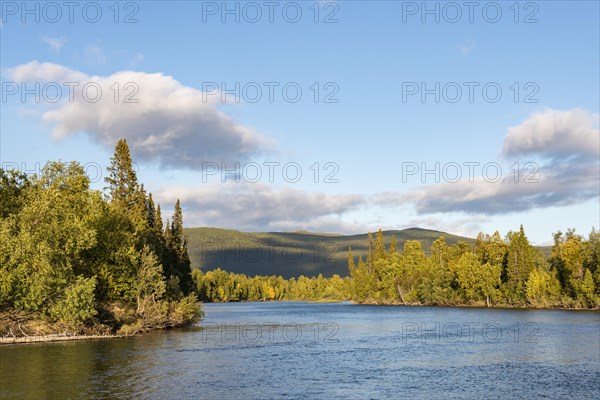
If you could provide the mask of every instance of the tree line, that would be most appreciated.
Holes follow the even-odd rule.
[[[77,162],[48,162],[39,174],[31,177],[14,170],[7,171],[0,169],[0,290],[1,334],[21,334],[48,333],[62,328],[88,333],[131,333],[153,328],[186,325],[199,320],[202,315],[201,306],[194,291],[186,243],[183,233],[183,218],[181,206],[177,199],[172,219],[163,224],[160,205],[155,205],[151,193],[146,193],[133,168],[129,148],[125,140],[119,140],[107,171],[105,191],[92,190],[84,168]]]
[[[201,300],[207,302],[299,300],[313,301],[333,300],[352,300],[359,303],[421,305],[456,305],[534,307],[594,308],[600,304],[600,233],[593,228],[587,239],[571,230],[554,234],[554,243],[549,258],[538,247],[531,245],[522,227],[516,232],[509,232],[503,239],[497,231],[491,235],[480,233],[473,245],[462,241],[448,247],[444,237],[434,240],[429,257],[425,254],[419,241],[408,239],[399,250],[395,237],[385,244],[382,231],[368,235],[368,251],[366,260],[354,258],[350,248],[348,256],[349,277],[304,277],[285,279],[280,276],[248,276],[224,271],[219,268],[205,273],[195,268],[192,273],[195,291]]]
[[[199,269],[193,269],[192,274],[196,292],[200,299],[205,302],[271,301],[284,300],[301,300],[305,301],[344,300],[351,299],[351,281],[349,277],[343,278],[336,274],[330,278],[326,278],[321,274],[316,277],[304,277],[285,279],[280,276],[259,276],[249,277],[243,274],[229,273],[218,268],[204,273]]]
[[[491,235],[480,233],[474,245],[461,242],[449,247],[442,236],[433,243],[430,256],[426,256],[419,241],[406,240],[400,253],[394,237],[386,248],[381,230],[374,236],[369,234],[366,261],[359,257],[356,262],[349,249],[348,264],[352,282],[351,297],[359,303],[389,303],[435,305],[472,305],[534,307],[557,307],[592,308],[600,305],[600,233],[593,228],[587,239],[571,230],[555,233],[550,256],[546,258],[538,248],[531,245],[522,227],[516,232],[509,232],[503,239],[497,231]]]
[[[40,173],[31,177],[14,170],[0,170],[0,335],[46,333],[69,329],[85,333],[131,333],[156,328],[187,325],[198,321],[203,314],[200,302],[303,300],[352,300],[359,303],[396,304],[594,308],[600,304],[600,233],[593,228],[587,239],[572,230],[554,233],[554,244],[548,257],[529,242],[522,227],[502,238],[498,232],[491,235],[480,233],[474,245],[464,242],[448,246],[442,236],[434,242],[429,255],[425,254],[419,241],[407,240],[399,250],[395,237],[385,244],[381,230],[374,235],[368,234],[368,257],[355,259],[350,248],[348,256],[349,276],[283,278],[279,276],[249,276],[217,270],[205,272],[191,268],[183,226],[183,215],[180,202],[176,201],[171,219],[163,221],[161,208],[138,181],[126,140],[119,140],[109,166],[104,191],[92,190],[84,168],[76,162],[48,162]]]

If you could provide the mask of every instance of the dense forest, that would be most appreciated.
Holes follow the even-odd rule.
[[[184,238],[182,208],[177,200],[172,218],[163,224],[160,205],[155,205],[151,196],[137,180],[126,140],[119,140],[105,178],[107,186],[103,192],[91,189],[89,179],[81,165],[76,162],[48,162],[39,175],[29,177],[16,171],[0,171],[0,334],[4,336],[41,334],[67,331],[91,334],[129,334],[150,329],[185,325],[198,321],[202,316],[201,304],[193,290],[190,263]]]
[[[394,236],[386,244],[382,232],[368,236],[366,261],[362,256],[355,260],[351,249],[348,255],[348,266],[350,277],[343,278],[338,275],[328,278],[321,276],[284,279],[280,276],[259,276],[251,277],[218,269],[204,273],[196,268],[192,273],[196,292],[201,300],[208,302],[288,300],[324,301],[329,300],[352,300],[359,303],[421,305],[453,305],[531,307],[594,308],[600,304],[600,233],[592,229],[587,240],[571,230],[554,234],[554,243],[549,258],[537,247],[530,245],[522,227],[518,232],[509,232],[504,240],[497,231],[492,235],[479,234],[474,244],[462,241],[448,247],[444,236],[434,241],[429,256],[423,251],[421,241],[406,240],[401,251]]]
[[[557,232],[549,256],[529,242],[522,227],[502,238],[497,231],[492,235],[481,234],[473,242],[459,241],[449,244],[443,236],[432,242],[426,254],[419,240],[405,240],[400,250],[395,237],[385,241],[382,231],[366,237],[366,259],[361,254],[356,260],[350,248],[347,259],[349,276],[283,278],[279,275],[252,277],[219,269],[205,272],[191,267],[180,202],[176,201],[173,216],[164,223],[159,205],[137,180],[126,140],[119,140],[108,168],[103,191],[93,190],[83,167],[76,162],[48,162],[39,175],[30,177],[17,171],[0,169],[0,336],[30,335],[68,331],[90,334],[130,334],[151,329],[188,325],[200,320],[203,314],[200,302],[295,300],[321,301],[334,300],[352,300],[359,303],[381,304],[593,308],[600,304],[600,233],[593,228],[587,239],[571,230],[565,233]]]
[[[249,277],[244,274],[229,273],[219,268],[205,273],[198,269],[194,269],[192,273],[197,294],[202,301],[209,302],[250,301],[293,300],[316,301],[332,301],[347,300],[351,298],[352,281],[349,277],[342,278],[337,274],[325,279],[322,274],[310,278],[303,276],[296,278],[285,279],[280,276],[259,276]]]
[[[303,231],[287,232],[245,232],[229,229],[202,227],[185,227],[184,233],[187,240],[189,256],[193,267],[199,268],[206,272],[216,267],[238,274],[268,276],[272,275],[281,276],[285,279],[323,275],[329,278],[336,274],[343,277],[349,275],[347,260],[348,249],[352,248],[355,258],[362,255],[365,259],[368,252],[368,237],[366,233],[349,235],[316,233]],[[388,243],[394,235],[400,244],[408,240],[419,240],[425,253],[429,256],[433,242],[443,236],[449,246],[461,241],[474,244],[475,239],[453,235],[443,232],[413,227],[408,229],[383,231],[384,238]],[[548,247],[543,249],[549,253]]]
[[[600,303],[600,233],[593,228],[587,240],[570,229],[566,234],[560,232],[554,233],[554,243],[549,257],[545,257],[538,249],[530,244],[522,226],[518,232],[508,232],[504,240],[497,231],[492,235],[479,234],[473,246],[463,241],[449,247],[443,237],[434,242],[429,258],[425,255],[419,241],[405,241],[401,254],[394,239],[386,247],[380,230],[375,237],[369,236],[369,251],[365,261],[360,257],[355,261],[350,250],[348,262],[353,284],[352,297],[355,301],[363,303],[388,303],[438,305],[485,305],[489,306],[594,308]]]

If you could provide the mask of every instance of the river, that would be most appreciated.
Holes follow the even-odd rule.
[[[272,302],[251,303],[205,304],[206,318],[200,327],[153,332],[129,338],[0,346],[0,399],[182,399],[335,398],[346,399],[388,398],[425,399],[532,399],[536,398],[595,399],[600,393],[600,313],[587,311],[486,309],[357,305],[346,303]]]

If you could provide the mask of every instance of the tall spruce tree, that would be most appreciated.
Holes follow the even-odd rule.
[[[182,211],[179,198],[175,204],[174,214],[172,219],[171,232],[171,244],[172,248],[176,251],[178,255],[181,255],[183,251],[183,244],[184,240],[183,233],[183,220]]]
[[[153,229],[156,225],[156,210],[154,202],[152,197],[152,193],[148,193],[147,201],[146,203],[147,217],[148,225]]]
[[[108,189],[111,203],[120,207],[125,210],[129,210],[136,203],[138,194],[138,185],[137,176],[132,163],[129,147],[125,139],[120,139],[117,143],[113,157],[110,165],[107,169],[108,175],[104,181],[109,185],[104,189]]]
[[[387,254],[391,255],[394,254],[398,252],[397,245],[397,241],[395,235],[393,235],[390,242],[389,247],[389,253]]]
[[[378,232],[377,232],[374,244],[374,261],[381,260],[385,260],[387,255],[385,249],[384,239],[383,234],[381,229],[380,228]]]
[[[154,228],[156,232],[162,236],[163,234],[163,224],[161,212],[161,207],[159,202],[156,207],[155,218],[155,223]]]

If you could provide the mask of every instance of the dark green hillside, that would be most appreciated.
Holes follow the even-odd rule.
[[[219,267],[227,271],[249,275],[280,275],[286,278],[305,276],[316,276],[320,274],[327,277],[337,274],[341,276],[348,276],[347,260],[348,250],[350,246],[355,257],[361,255],[366,258],[367,250],[367,234],[350,235],[350,236],[304,232],[290,232],[252,233],[214,228],[186,228],[185,233],[188,240],[188,249],[193,267],[207,271]],[[427,254],[433,241],[444,235],[449,246],[461,240],[474,244],[474,240],[437,231],[415,228],[402,230],[383,231],[386,247],[394,234],[400,250],[406,240],[420,240],[424,249]]]

